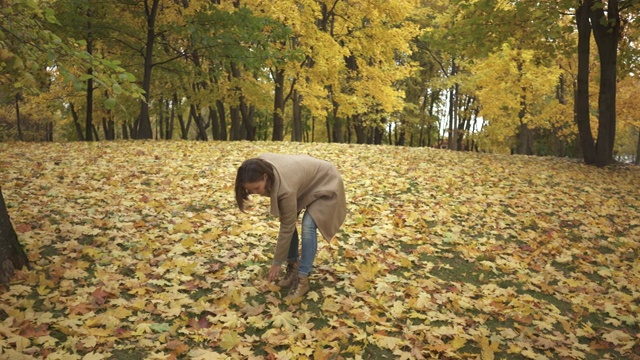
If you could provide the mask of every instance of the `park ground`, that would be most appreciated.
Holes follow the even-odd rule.
[[[283,142],[146,142],[50,143],[0,143],[0,182],[14,227],[33,267],[18,272],[10,285],[0,288],[0,359],[293,359],[640,359],[640,168],[631,166],[591,167],[569,159],[494,155],[419,148],[333,144],[307,144]],[[310,293],[301,304],[284,304],[285,291],[265,281],[279,224],[268,212],[268,199],[254,197],[246,215],[236,209],[233,192],[234,173],[242,161],[264,152],[304,153],[333,162],[344,176],[349,214],[339,234],[330,241],[320,241]]]

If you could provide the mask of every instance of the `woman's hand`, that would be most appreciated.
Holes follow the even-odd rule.
[[[275,281],[278,277],[281,271],[281,265],[272,264],[271,268],[270,268],[268,276],[268,280],[271,282]]]

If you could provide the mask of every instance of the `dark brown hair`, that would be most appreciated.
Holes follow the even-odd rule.
[[[266,189],[270,189],[274,178],[274,173],[273,166],[265,160],[258,158],[250,158],[252,159],[245,160],[238,169],[235,184],[235,196],[238,208],[244,212],[244,205],[248,198],[248,193],[244,186],[246,184],[255,182],[261,180],[266,173],[267,177]]]

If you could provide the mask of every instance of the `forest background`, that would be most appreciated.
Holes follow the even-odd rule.
[[[531,1],[304,0],[294,1],[111,0],[7,0],[0,5],[1,28],[0,41],[0,140],[44,140],[53,141],[119,139],[280,140],[430,146],[493,152],[583,157],[587,163],[605,165],[617,160],[639,162],[640,110],[634,96],[638,94],[638,1],[560,1],[547,4]]]

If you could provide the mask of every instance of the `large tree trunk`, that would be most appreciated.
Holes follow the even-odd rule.
[[[591,26],[589,22],[589,11],[590,1],[585,0],[576,11],[576,15],[578,34],[578,53],[577,86],[575,97],[575,119],[579,132],[580,142],[584,160],[586,164],[595,165],[596,151],[590,124],[589,97],[589,66]]]
[[[154,43],[156,38],[155,25],[159,4],[159,0],[151,0],[151,5],[148,0],[144,0],[147,23],[147,34],[145,47],[144,68],[142,87],[144,91],[144,100],[141,101],[140,115],[136,124],[135,131],[135,139],[153,139],[149,110],[150,92],[153,64],[153,51]]]
[[[617,0],[609,0],[607,4],[607,11],[606,15],[602,6],[592,6],[596,4],[601,5],[602,1],[591,0],[590,14],[591,24],[598,50],[600,61],[600,87],[598,104],[599,108],[598,136],[596,146],[596,166],[606,166],[614,161],[613,155],[616,127],[616,82],[617,50],[621,32],[621,22]]]
[[[231,122],[231,136],[230,140],[234,141],[243,140],[244,138],[243,133],[244,135],[244,129],[242,125],[241,120],[240,112],[237,106],[231,106],[229,110],[229,114]]]
[[[7,284],[12,277],[16,269],[21,269],[24,267],[30,268],[27,256],[18,240],[17,235],[11,223],[3,196],[0,187],[0,283]]]
[[[224,104],[221,100],[216,100],[216,106],[218,114],[219,119],[220,139],[225,141],[228,140],[227,129],[226,113],[225,109]]]

